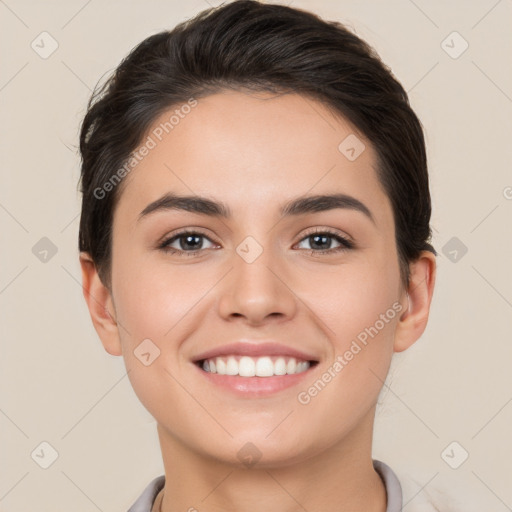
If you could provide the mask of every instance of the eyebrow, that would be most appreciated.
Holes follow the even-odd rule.
[[[368,207],[359,200],[351,196],[339,193],[298,197],[284,204],[280,210],[281,216],[296,216],[304,214],[320,212],[336,209],[346,209],[360,212],[370,219],[372,223],[376,225],[374,217]],[[171,210],[180,210],[208,216],[230,219],[234,216],[229,207],[223,203],[195,195],[184,196],[169,192],[145,207],[139,215],[138,220],[146,217],[155,212]]]

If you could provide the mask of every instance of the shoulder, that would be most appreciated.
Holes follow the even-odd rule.
[[[150,482],[136,501],[128,510],[127,512],[150,512],[154,502],[157,495],[164,486],[165,482],[165,477],[166,476],[162,475],[155,478]]]
[[[429,473],[409,469],[397,469],[396,473],[401,483],[403,499],[403,507],[409,512],[481,512],[481,510],[488,510],[490,506],[488,494],[482,485],[476,485],[477,481],[469,471],[460,471],[455,472],[449,468],[434,469]]]

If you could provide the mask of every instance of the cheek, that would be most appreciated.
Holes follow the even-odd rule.
[[[323,324],[329,327],[332,352],[332,357],[322,373],[301,389],[301,393],[297,398],[303,413],[314,423],[310,428],[323,429],[326,434],[324,442],[335,441],[340,432],[349,432],[375,404],[386,378],[393,354],[394,332],[401,313],[401,306],[396,295],[391,292],[395,289],[397,275],[393,269],[386,273],[379,271],[371,271],[367,268],[363,275],[352,270],[337,281],[330,280],[322,299],[317,305],[317,311]]]
[[[181,319],[183,319],[208,289],[208,280],[192,266],[166,265],[134,255],[114,264],[113,284],[116,307],[118,318],[125,326],[130,336],[137,338],[148,338],[163,339]]]
[[[333,337],[337,340],[336,349],[343,349],[348,340],[354,339],[362,332],[362,339],[366,330],[377,324],[378,331],[386,331],[386,335],[393,330],[398,317],[396,313],[397,308],[399,275],[398,266],[384,261],[380,264],[377,258],[372,258],[372,262],[362,260],[355,265],[341,266],[336,272],[330,273],[320,287],[318,282],[308,291],[304,292],[311,304],[315,305],[315,310],[329,329]]]
[[[173,377],[176,373],[179,344],[184,332],[189,332],[194,318],[194,306],[206,292],[205,279],[192,270],[186,271],[163,265],[157,265],[146,262],[133,265],[127,258],[124,262],[119,262],[116,268],[114,295],[116,300],[117,319],[125,328],[119,330],[122,344],[123,356],[133,390],[141,402],[154,417],[163,422],[161,404],[166,402],[171,410],[185,410],[187,406],[187,399],[178,383]]]
[[[331,392],[333,403],[340,401],[349,407],[365,404],[369,406],[375,401],[386,377],[392,357],[395,331],[402,309],[397,292],[399,279],[397,266],[389,264],[377,264],[364,264],[339,272],[337,277],[328,280],[323,297],[319,299],[316,310],[321,317],[322,322],[328,326],[333,354],[330,375],[324,376],[329,383],[330,391],[325,394],[325,400]],[[333,393],[336,388],[342,395]],[[348,389],[350,394],[345,395]]]

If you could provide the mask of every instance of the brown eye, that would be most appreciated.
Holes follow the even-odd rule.
[[[184,231],[173,236],[165,240],[159,245],[159,249],[168,252],[181,255],[187,254],[192,255],[204,249],[211,248],[216,245],[205,235],[199,232],[189,231]],[[211,247],[205,247],[205,239],[211,244]]]
[[[316,231],[309,234],[300,241],[299,244],[307,241],[310,246],[310,252],[315,254],[334,253],[355,248],[352,242],[338,234],[330,231]],[[333,248],[333,243],[338,245]]]

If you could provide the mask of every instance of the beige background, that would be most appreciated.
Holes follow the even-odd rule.
[[[208,7],[207,1],[179,2],[175,0],[129,1],[1,0],[0,4],[1,66],[0,76],[1,152],[0,222],[2,235],[0,270],[1,343],[0,372],[1,388],[0,411],[1,450],[0,511],[125,511],[152,478],[163,473],[155,423],[131,390],[122,360],[105,353],[93,328],[81,293],[77,246],[80,197],[77,191],[79,160],[76,149],[79,124],[92,89],[100,77],[112,70],[133,46],[152,33],[166,29]],[[429,326],[412,350],[396,356],[377,412],[374,457],[386,462],[401,476],[414,478],[429,494],[442,487],[459,499],[458,509],[444,497],[443,510],[472,510],[478,500],[480,510],[500,512],[512,509],[512,371],[512,226],[512,74],[510,65],[512,4],[510,0],[451,1],[401,0],[388,1],[292,1],[291,5],[311,10],[326,18],[345,22],[376,48],[410,94],[411,102],[426,128],[432,186],[434,243],[438,251],[438,277]],[[30,45],[45,30],[58,42],[58,49],[44,60]],[[43,263],[34,247],[45,236],[58,250]],[[445,458],[454,464],[466,450],[470,457],[457,469],[451,469],[440,454],[453,440],[460,444]],[[41,442],[48,442],[59,454],[48,470],[37,464],[52,453]],[[457,59],[449,56],[463,49],[464,40],[452,35],[442,43],[455,30],[470,46]],[[420,510],[413,492],[403,510]],[[453,261],[455,243],[468,248]]]

